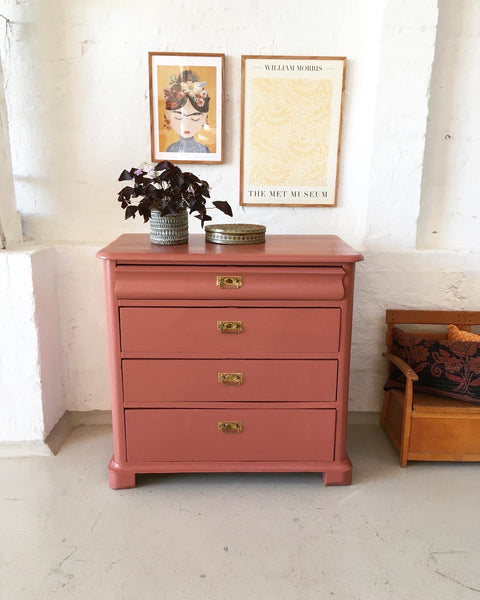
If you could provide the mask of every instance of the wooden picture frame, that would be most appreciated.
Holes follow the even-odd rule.
[[[346,61],[344,57],[242,56],[242,121],[240,180],[240,205],[251,206],[336,206],[338,170]]]
[[[224,91],[224,54],[210,54],[155,52],[149,52],[150,117],[151,157],[153,162],[167,160],[177,163],[223,163]]]

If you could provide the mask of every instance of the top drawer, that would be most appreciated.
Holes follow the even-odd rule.
[[[220,300],[263,299],[292,300],[341,300],[344,296],[343,278],[346,272],[340,267],[227,267],[221,266],[215,267],[203,266],[199,267],[126,265],[116,267],[114,293],[116,298],[123,299],[216,299]]]

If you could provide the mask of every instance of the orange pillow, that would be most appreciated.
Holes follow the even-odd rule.
[[[448,328],[448,341],[452,342],[455,341],[461,341],[480,342],[480,335],[458,329],[455,325],[450,324]]]

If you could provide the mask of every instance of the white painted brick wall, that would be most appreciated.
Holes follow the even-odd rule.
[[[381,399],[385,307],[479,309],[480,239],[475,223],[478,205],[478,118],[476,109],[478,81],[478,2],[467,0],[429,0],[280,0],[244,1],[186,0],[180,3],[151,0],[104,2],[96,0],[42,0],[14,3],[0,0],[0,11],[13,21],[2,49],[17,199],[27,237],[56,251],[54,269],[47,279],[58,288],[58,337],[47,338],[47,346],[62,354],[60,391],[53,379],[53,362],[43,366],[53,400],[46,402],[45,414],[33,413],[49,427],[62,409],[61,394],[68,410],[84,410],[109,407],[108,380],[101,264],[93,258],[97,248],[123,232],[148,231],[141,222],[125,222],[116,202],[118,172],[149,157],[148,51],[222,52],[226,53],[225,165],[193,165],[191,169],[212,184],[214,199],[227,199],[235,206],[235,220],[265,223],[270,233],[336,233],[365,253],[366,260],[358,267],[352,360],[351,401],[352,410],[379,410]],[[238,207],[239,175],[241,54],[344,55],[348,57],[338,203],[335,209]],[[30,355],[23,352],[30,389],[41,409],[42,395],[38,378],[39,333],[30,309],[15,314],[21,331],[37,343]],[[20,270],[10,283],[10,293],[35,294]],[[25,417],[23,439],[33,439],[40,431]],[[9,345],[17,344],[14,328],[1,321]],[[18,428],[12,424],[0,436],[22,435],[22,420]],[[33,279],[39,281],[47,263],[34,263]],[[434,58],[437,17],[440,23],[431,91],[430,75]],[[415,247],[418,232],[420,244],[446,248],[423,252]],[[442,233],[433,239],[428,230],[434,226]],[[9,403],[10,417],[18,409]],[[21,338],[18,353],[26,347]],[[448,143],[443,135],[454,133]],[[192,222],[191,231],[201,230]]]
[[[356,245],[363,241],[367,209],[371,143],[376,89],[378,45],[371,42],[380,38],[381,19],[380,0],[361,2],[323,0],[242,2],[227,0],[219,5],[216,0],[169,2],[138,0],[134,7],[125,0],[109,3],[87,0],[66,2],[53,1],[18,4],[15,11],[14,39],[6,56],[7,99],[11,110],[11,131],[18,204],[22,213],[25,236],[38,242],[105,242],[123,232],[147,231],[142,222],[125,221],[116,199],[119,186],[117,179],[121,170],[150,159],[147,51],[225,52],[226,58],[225,165],[192,165],[192,170],[211,183],[213,199],[227,199],[235,208],[235,220],[265,223],[270,232],[330,233],[335,231]],[[239,207],[241,54],[345,55],[349,58],[338,209]],[[195,218],[191,224],[192,231],[201,231]]]

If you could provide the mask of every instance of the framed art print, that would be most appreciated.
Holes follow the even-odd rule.
[[[224,54],[196,54],[149,52],[149,59],[151,149],[151,158],[154,163],[165,159],[178,163],[223,163],[224,65]]]
[[[269,205],[286,206],[335,206],[336,202],[343,96],[345,78],[346,58],[336,57],[242,56],[242,126],[240,204],[263,206]]]

